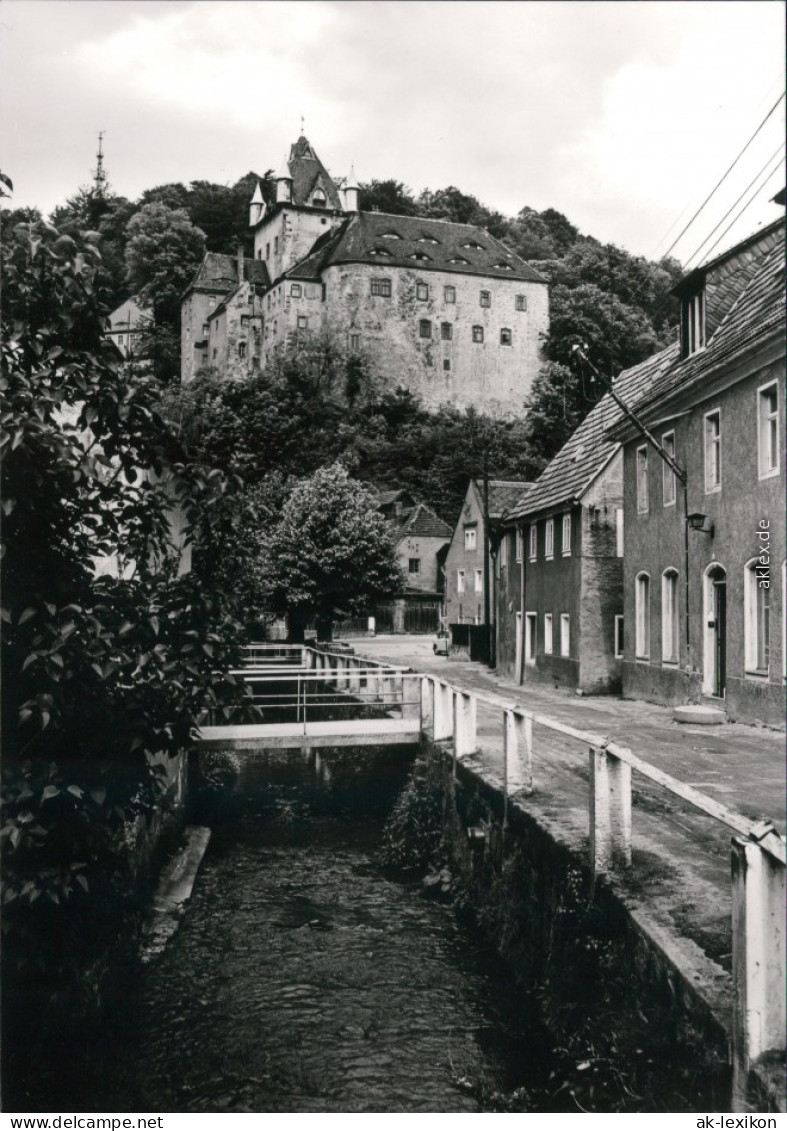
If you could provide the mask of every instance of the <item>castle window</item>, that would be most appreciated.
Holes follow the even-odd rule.
[[[302,289],[300,284],[292,284],[290,293],[292,297],[301,297],[302,293]]]
[[[240,324],[242,328],[248,327],[250,319],[248,315],[241,315],[240,320]]]
[[[455,287],[451,285],[444,286],[444,302],[452,304],[456,302],[456,291]]]
[[[426,339],[431,339],[432,335],[432,325],[430,321],[425,319],[419,321],[419,337]]]
[[[491,293],[483,289],[480,293],[480,306],[487,308],[491,307]]]
[[[370,281],[370,292],[372,296],[387,297],[391,297],[392,290],[391,287],[391,280],[386,278],[372,278]]]
[[[238,343],[238,355],[240,359],[244,359],[246,357],[247,349],[247,344],[244,340]]]
[[[518,311],[527,311],[527,300],[525,295],[520,294],[515,296],[515,309]]]
[[[210,326],[209,322],[204,322],[202,326],[202,331],[205,335],[209,334]]]
[[[267,260],[270,256],[270,243],[269,241],[266,245],[265,256]]]
[[[443,369],[446,371],[450,371],[451,367],[451,361],[448,359],[444,359],[443,362]]]
[[[508,328],[502,328],[500,332],[500,344],[506,346],[512,346],[512,331]]]
[[[448,341],[452,340],[453,334],[453,327],[451,322],[441,322],[441,339]]]
[[[217,348],[214,347],[212,353],[212,358],[215,360],[217,357]]]
[[[429,289],[428,285],[422,282],[418,282],[416,285],[416,298],[421,301],[426,301],[429,297]]]
[[[274,239],[274,254],[278,254],[279,246],[279,238],[277,235]]]
[[[323,283],[321,286],[321,301],[323,302],[326,300],[327,286]]]
[[[482,326],[478,325],[474,325],[472,329],[472,341],[475,343],[483,343],[484,339],[484,331]]]
[[[308,329],[308,317],[304,315],[299,315],[297,319],[297,329]]]
[[[351,350],[356,351],[360,349],[361,337],[360,333],[352,333],[350,336],[350,346]]]

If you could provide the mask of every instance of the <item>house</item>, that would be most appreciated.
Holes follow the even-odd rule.
[[[378,496],[378,507],[390,525],[396,544],[398,562],[405,582],[404,595],[395,602],[386,623],[381,623],[378,628],[395,632],[435,632],[439,626],[444,591],[443,582],[445,557],[451,537],[451,527],[424,504],[417,502],[408,490],[381,491]]]
[[[497,563],[497,666],[500,671],[522,683],[541,682],[592,693],[612,692],[620,688],[620,661],[623,632],[623,461],[620,443],[607,438],[607,429],[622,413],[610,395],[604,396],[524,495],[503,517]],[[678,354],[676,345],[619,375],[613,388],[625,399],[639,397]]]
[[[674,289],[682,305],[681,347],[670,355],[670,363],[632,404],[637,416],[682,469],[686,486],[628,419],[618,419],[609,436],[624,445],[624,614],[627,626],[622,661],[623,695],[664,703],[701,702],[724,709],[730,719],[780,724],[784,717],[785,636],[784,496],[784,237],[782,221],[778,220],[688,275]]]
[[[268,282],[259,281],[265,301],[254,305],[252,317],[260,316],[260,367],[264,370],[278,349],[307,336],[330,333],[348,353],[364,358],[370,380],[381,388],[401,385],[418,395],[429,409],[448,403],[501,415],[520,411],[541,363],[541,342],[548,329],[548,285],[543,277],[497,239],[476,226],[424,218],[358,211],[359,189],[353,174],[343,182],[332,179],[307,139],[302,136],[293,146],[276,179],[276,203],[268,209],[258,185],[250,205],[250,224],[254,239],[254,263],[266,272]],[[202,266],[184,297],[182,376],[187,381],[205,360],[224,371],[235,347],[223,341],[221,319],[209,318],[208,296],[214,300],[214,310],[240,279],[239,268],[223,281],[211,264]]]
[[[445,618],[448,624],[482,624],[494,618],[494,559],[496,551],[496,534],[502,515],[528,491],[529,485],[522,481],[488,480],[488,507],[489,531],[485,527],[484,487],[479,481],[471,479],[447,554],[445,566]],[[486,543],[488,554],[488,567],[486,573],[486,582],[490,587],[489,610],[484,600],[485,571],[484,566],[484,547]]]
[[[181,378],[184,383],[190,382],[201,368],[213,365],[229,376],[243,376],[254,372],[260,365],[262,322],[262,297],[270,283],[266,265],[254,259],[246,258],[241,250],[234,256],[208,252],[181,299]]]
[[[139,355],[144,330],[152,323],[152,314],[149,308],[141,307],[135,295],[123,301],[109,316],[107,336],[116,346],[125,359]]]

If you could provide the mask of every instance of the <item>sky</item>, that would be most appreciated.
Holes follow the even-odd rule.
[[[35,205],[47,213],[92,177],[99,129],[104,131],[105,168],[113,191],[133,199],[153,185],[202,179],[230,184],[249,171],[277,170],[302,128],[333,175],[345,175],[353,165],[359,181],[394,178],[417,192],[454,185],[508,216],[524,208],[556,208],[585,233],[653,259],[664,254],[784,91],[784,3],[780,0],[548,0],[43,0],[3,0],[0,4],[0,111],[3,171],[15,182],[14,206]],[[769,199],[784,183],[784,98],[672,253],[691,266],[780,215]]]

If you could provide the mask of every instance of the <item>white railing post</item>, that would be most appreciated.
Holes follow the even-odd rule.
[[[766,1052],[783,1048],[786,1019],[785,1014],[785,866],[758,843],[735,837],[732,841],[731,873],[732,887],[733,1050],[733,1111],[747,1110],[746,1082],[751,1065]]]
[[[434,737],[435,695],[435,681],[427,676],[422,676],[420,680],[421,702],[421,728],[422,736],[427,733]]]
[[[532,756],[533,752],[532,733],[532,719],[510,709],[504,709],[504,772],[506,798],[510,792],[524,791],[529,794],[533,792]]]
[[[590,866],[594,875],[609,872],[615,865],[626,867],[631,864],[631,766],[602,749],[591,747],[589,752],[590,764],[589,828],[590,846]]]
[[[310,647],[303,646],[301,652],[301,665],[307,669],[311,669],[315,667],[315,654]]]
[[[341,655],[337,655],[336,660],[336,685],[337,689],[342,690],[346,688],[348,682],[347,675],[347,658]]]
[[[457,690],[454,695],[454,748],[455,758],[460,759],[476,752],[477,748],[476,731],[477,702],[475,696],[462,690]]]
[[[435,695],[433,733],[433,738],[435,742],[451,739],[453,735],[453,695],[451,687],[443,681],[435,681]]]
[[[348,677],[349,691],[356,695],[360,693],[360,686],[359,663],[358,659],[354,657],[348,657]]]

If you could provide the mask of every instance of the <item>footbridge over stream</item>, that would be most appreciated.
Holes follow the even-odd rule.
[[[500,786],[504,823],[511,805],[522,807],[542,789],[550,790],[548,762],[539,760],[539,746],[556,737],[566,749],[566,759],[584,758],[586,789],[585,825],[589,867],[593,877],[623,875],[632,865],[632,779],[634,775],[731,833],[731,853],[732,1001],[726,1005],[734,1078],[735,1110],[745,1110],[751,1072],[763,1081],[769,1074],[758,1070],[782,1057],[786,1017],[784,988],[787,972],[785,881],[787,874],[785,840],[770,822],[752,820],[654,766],[610,738],[577,729],[490,692],[465,691],[438,677],[336,651],[296,645],[254,645],[247,647],[244,666],[233,673],[247,681],[264,720],[256,724],[201,727],[199,748],[256,751],[261,749],[418,744],[425,738],[444,747],[452,760],[454,781],[462,765],[475,773],[480,759],[494,766],[493,778]],[[576,820],[576,808],[566,801],[565,822]],[[773,1083],[768,1090],[777,1110],[783,1110],[784,1098],[775,1099]],[[479,704],[484,718],[479,728]]]

